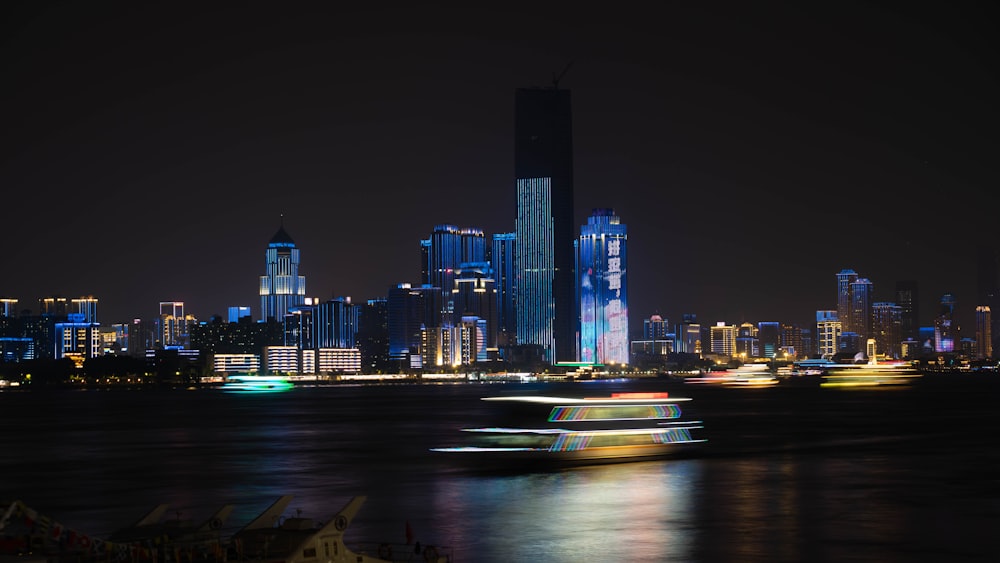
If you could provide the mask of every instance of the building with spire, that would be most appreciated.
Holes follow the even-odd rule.
[[[283,220],[278,230],[269,242],[266,251],[266,274],[260,277],[261,319],[265,321],[272,319],[282,322],[289,309],[303,304],[305,297],[305,277],[299,274],[300,252],[293,240],[284,229]]]

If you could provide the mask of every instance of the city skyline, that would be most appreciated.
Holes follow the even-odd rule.
[[[514,231],[514,93],[517,88],[547,85],[572,61],[560,84],[573,92],[575,234],[594,208],[613,208],[629,227],[631,327],[657,312],[677,323],[683,313],[696,313],[701,322],[812,321],[816,310],[836,309],[835,272],[851,267],[872,281],[875,301],[892,301],[897,280],[917,279],[924,312],[950,292],[968,329],[977,301],[975,246],[997,247],[997,230],[977,231],[975,218],[991,221],[997,113],[990,102],[999,92],[981,14],[949,8],[939,13],[904,11],[848,5],[834,14],[806,7],[721,10],[673,5],[669,19],[652,22],[636,13],[594,13],[541,8],[532,19],[512,8],[457,28],[406,12],[258,12],[231,14],[218,7],[194,14],[28,4],[7,9],[2,61],[13,86],[2,94],[6,129],[0,179],[7,195],[8,259],[3,267],[0,293],[36,310],[35,299],[53,295],[98,297],[101,324],[154,315],[159,301],[183,301],[199,319],[258,301],[257,280],[265,272],[260,253],[282,216],[302,255],[301,269],[315,298],[351,297],[356,302],[384,296],[390,286],[420,282],[419,241],[437,224],[468,225],[492,234]]]

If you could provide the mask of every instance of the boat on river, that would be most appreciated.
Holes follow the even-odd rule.
[[[674,398],[665,393],[616,393],[608,397],[578,398],[535,396],[486,397],[482,400],[505,404],[508,418],[520,422],[545,421],[528,427],[522,425],[468,428],[462,430],[472,439],[465,445],[431,448],[435,452],[446,454],[459,462],[496,467],[543,464],[592,464],[636,461],[680,455],[707,440],[693,437],[692,431],[703,428],[700,420],[682,420],[681,404],[688,402],[690,398]]]

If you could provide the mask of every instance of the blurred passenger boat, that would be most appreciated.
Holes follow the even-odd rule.
[[[537,421],[546,415],[544,425],[472,428],[462,429],[471,436],[470,445],[432,448],[432,451],[447,454],[456,460],[477,466],[481,465],[499,467],[541,464],[591,464],[624,462],[666,457],[683,453],[706,440],[692,437],[691,431],[703,428],[701,421],[683,421],[680,404],[691,400],[687,398],[670,398],[667,393],[617,393],[605,398],[574,398],[538,396],[488,397],[482,400],[500,402],[510,407],[506,414],[518,422]]]

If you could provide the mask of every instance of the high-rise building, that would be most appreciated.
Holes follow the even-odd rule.
[[[736,354],[736,339],[737,327],[734,325],[728,325],[722,321],[718,321],[716,325],[711,327],[710,331],[711,337],[711,353],[732,357]]]
[[[425,261],[423,285],[437,288],[442,296],[435,301],[440,304],[440,310],[435,312],[434,318],[428,319],[428,326],[452,326],[457,325],[455,307],[452,297],[456,276],[461,265],[467,263],[484,263],[486,259],[486,249],[483,231],[477,228],[461,228],[448,224],[435,226],[430,239],[421,240],[421,251]]]
[[[628,364],[629,358],[627,291],[627,228],[612,209],[595,209],[581,230],[578,246],[579,250],[578,269],[580,282],[577,291],[580,298],[580,361],[599,364]]]
[[[282,223],[269,243],[266,252],[266,275],[260,276],[261,320],[273,319],[281,323],[290,308],[303,304],[305,297],[305,277],[299,274],[300,252],[295,243],[285,230]]]
[[[758,340],[761,357],[772,359],[778,357],[781,345],[781,323],[773,321],[758,322]]]
[[[841,324],[842,332],[850,332],[855,330],[852,324],[853,317],[852,312],[852,308],[853,302],[851,289],[853,284],[859,277],[856,271],[849,269],[844,269],[837,274],[838,297],[837,304],[837,311]]]
[[[992,317],[990,306],[981,305],[976,307],[976,353],[975,355],[977,359],[988,359],[993,357]]]
[[[950,352],[955,351],[955,345],[958,339],[957,328],[954,323],[955,297],[951,294],[944,294],[941,299],[938,314],[935,318],[934,325],[934,352]]]
[[[839,342],[842,330],[842,325],[838,318],[837,311],[829,310],[818,310],[816,313],[816,329],[818,353],[824,358],[832,358],[840,349]]]
[[[58,317],[64,317],[69,313],[69,309],[67,299],[59,296],[55,296],[39,299],[39,311],[41,316]]]
[[[490,261],[494,276],[497,303],[496,308],[496,342],[501,354],[506,354],[505,350],[516,343],[516,327],[515,298],[516,290],[514,286],[516,278],[515,247],[516,233],[500,233],[493,235]]]
[[[361,353],[362,370],[366,373],[377,373],[384,372],[390,369],[389,354],[388,315],[388,299],[373,299],[367,301],[361,308],[358,319],[358,331],[356,337],[356,343]]]
[[[189,344],[190,327],[197,322],[193,315],[186,315],[184,309],[184,302],[180,301],[159,302],[158,332],[159,343],[162,348],[187,348]]]
[[[978,245],[977,268],[977,304],[988,308],[990,312],[994,310],[1000,310],[1000,265],[998,265],[1000,252],[995,245],[988,242],[982,242]],[[1000,346],[1000,315],[996,319],[991,317],[990,333],[991,337],[990,348],[994,350]],[[992,357],[992,354],[986,356]]]
[[[850,284],[851,304],[850,309],[851,319],[850,321],[851,331],[859,335],[861,342],[865,343],[872,333],[872,316],[873,286],[870,280],[866,278],[857,278]]]
[[[17,316],[17,306],[18,300],[11,298],[0,298],[0,317],[13,318]]]
[[[433,298],[433,294],[441,294],[437,288],[426,286],[416,288],[407,283],[401,283],[389,289],[387,301],[387,324],[389,343],[389,357],[391,361],[402,362],[402,367],[411,367],[410,360],[421,356],[423,333],[427,326],[426,322],[428,307],[435,309],[435,305],[428,306],[428,302],[435,303],[439,301]]]
[[[316,304],[315,321],[315,335],[317,348],[346,349],[352,349],[356,347],[356,337],[358,330],[360,309],[353,304],[350,297],[340,297]]]
[[[71,308],[73,312],[83,315],[83,322],[92,323],[98,323],[97,310],[98,299],[91,296],[84,297],[71,299]]]
[[[456,271],[451,298],[455,315],[459,320],[458,324],[466,325],[475,324],[481,321],[485,331],[481,336],[483,345],[478,348],[482,353],[474,356],[477,361],[485,360],[490,352],[496,355],[498,348],[496,335],[497,303],[495,281],[495,277],[489,262],[467,262],[461,264]]]
[[[889,359],[902,359],[902,307],[894,303],[888,302],[877,302],[872,305],[873,316],[873,328],[871,337],[876,340],[876,353],[884,356]]]
[[[251,308],[247,306],[230,306],[228,309],[228,322],[233,323],[237,323],[244,317],[248,318],[251,317]]]
[[[518,89],[515,96],[515,173],[517,193],[516,245],[517,277],[517,345],[534,345],[541,348],[549,362],[575,361],[577,342],[576,336],[578,307],[575,297],[574,246],[573,161],[571,100],[570,91],[554,88]]]
[[[676,352],[701,355],[703,352],[703,347],[701,333],[701,326],[698,322],[695,314],[686,314],[682,315],[682,322],[675,326],[675,348]]]
[[[644,340],[665,340],[671,334],[669,321],[657,314],[653,314],[650,318],[643,321],[643,336]]]
[[[744,322],[737,328],[736,345],[736,353],[744,362],[748,358],[759,357],[758,327],[749,322]]]
[[[919,313],[919,294],[917,281],[913,280],[902,280],[896,282],[895,297],[895,303],[901,308],[900,329],[902,339],[917,341],[919,338],[920,320]]]

